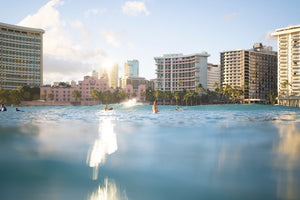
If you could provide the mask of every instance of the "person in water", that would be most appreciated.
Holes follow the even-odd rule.
[[[152,111],[153,109],[153,113],[158,113],[159,112],[157,104],[157,100],[155,100],[153,104]]]
[[[20,110],[17,108],[15,108],[15,111],[18,112],[18,111],[21,112],[25,112],[21,110]]]
[[[1,111],[7,111],[6,107],[5,107],[3,103],[1,106]]]
[[[175,110],[177,111],[181,111],[182,109],[181,110],[178,106]]]
[[[104,108],[105,111],[109,110],[113,110],[113,108],[112,107],[108,108],[106,104]]]

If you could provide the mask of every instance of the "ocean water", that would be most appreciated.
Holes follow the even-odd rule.
[[[8,107],[8,112],[0,112],[0,200],[26,199],[30,200],[75,199],[92,200],[96,199],[121,200],[203,199],[300,199],[300,108],[265,105],[205,105],[189,107],[181,107],[184,111],[174,111],[177,106],[159,106],[160,113],[154,115],[150,105],[120,104],[111,106],[115,109],[111,111],[103,111],[103,105],[82,107],[62,106],[38,107],[21,107],[22,112],[13,112],[14,108]]]

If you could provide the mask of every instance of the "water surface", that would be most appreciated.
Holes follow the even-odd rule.
[[[300,199],[300,120],[300,109],[291,107],[256,105],[217,105],[182,107],[183,111],[174,111],[177,106],[159,106],[160,114],[153,114],[150,105],[138,105],[128,106],[120,104],[113,105],[114,111],[103,111],[103,105],[84,107],[59,106],[45,107],[22,107],[23,112],[15,112],[9,107],[7,112],[0,112],[0,199],[105,199],[113,200],[122,199],[138,200],[157,199]]]

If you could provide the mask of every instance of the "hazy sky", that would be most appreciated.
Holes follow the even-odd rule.
[[[28,0],[24,1],[14,0],[0,0],[0,22],[11,24],[44,29],[44,83],[56,81],[82,80],[84,75],[93,69],[99,71],[100,65],[115,62],[119,64],[120,72],[119,76],[123,75],[124,61],[132,59],[138,59],[140,64],[140,75],[150,79],[155,78],[155,67],[154,57],[160,56],[164,54],[177,53],[190,54],[205,51],[212,55],[208,58],[208,62],[215,64],[219,63],[220,52],[231,50],[252,48],[253,43],[261,42],[265,45],[270,45],[277,51],[277,44],[276,39],[271,37],[270,33],[276,29],[292,25],[300,24],[300,0],[253,0],[249,1],[237,0],[204,0],[187,0],[183,1],[159,0],[130,1],[122,0]]]

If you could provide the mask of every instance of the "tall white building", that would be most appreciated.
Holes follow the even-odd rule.
[[[209,63],[207,65],[207,89],[209,89],[211,91],[215,91],[215,87],[214,86],[216,81],[220,87],[220,65],[216,65]]]
[[[124,76],[133,76],[138,77],[139,75],[139,61],[137,60],[128,60],[124,65]]]
[[[157,77],[156,82],[155,89],[158,89],[162,91],[172,91],[193,90],[200,84],[201,84],[203,88],[207,89],[207,59],[209,55],[205,52],[201,53],[188,55],[178,54],[168,54],[161,57],[154,57],[157,67],[156,71]]]
[[[278,37],[278,83],[279,105],[285,105],[300,106],[300,25],[295,26],[289,26],[285,28],[278,29],[271,35],[277,37]]]

